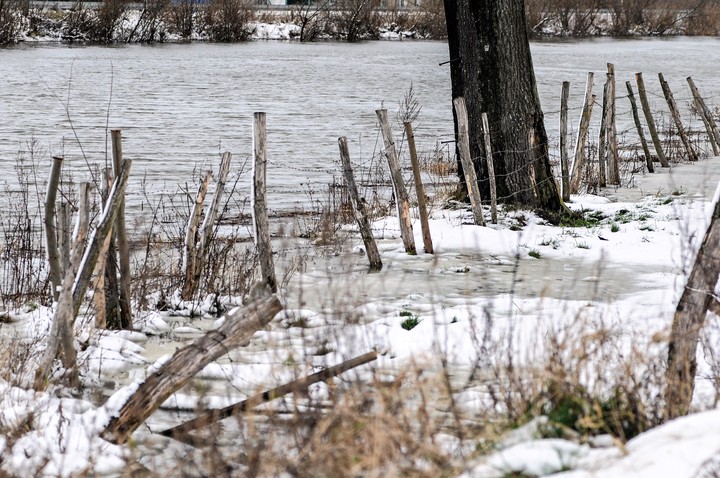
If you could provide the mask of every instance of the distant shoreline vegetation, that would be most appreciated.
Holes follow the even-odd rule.
[[[148,0],[141,4],[118,0],[108,0],[94,4],[77,2],[72,9],[62,10],[51,3],[38,9],[28,0],[0,0],[0,45],[29,41],[85,42],[101,44],[182,42],[187,41],[236,42],[260,39],[311,41],[319,40],[352,41],[382,39],[446,39],[446,24],[442,0],[419,0],[397,8],[398,0],[326,0],[307,5],[290,5],[283,9],[269,9],[250,0]],[[529,34],[534,38],[555,37],[577,38],[600,36],[654,36],[693,35],[714,36],[720,34],[720,3],[703,0],[647,0],[632,2],[617,0],[526,0],[526,13]]]

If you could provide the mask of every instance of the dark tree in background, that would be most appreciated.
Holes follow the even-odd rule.
[[[487,180],[487,163],[484,155],[481,114],[487,112],[490,124],[498,197],[504,201],[539,207],[549,211],[563,211],[564,207],[556,183],[553,178],[548,153],[548,141],[538,94],[527,33],[523,0],[444,0],[447,24],[453,99],[463,95],[468,110],[471,153],[474,159],[483,198],[489,198],[489,184]]]

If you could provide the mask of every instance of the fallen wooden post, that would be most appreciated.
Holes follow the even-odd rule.
[[[492,224],[497,224],[497,199],[496,182],[494,170],[494,163],[491,142],[489,123],[487,113],[482,112],[482,122],[484,134],[484,138],[486,153],[486,158],[490,190],[491,212],[491,220]]]
[[[562,198],[564,202],[569,202],[570,198],[570,184],[569,180],[570,176],[568,158],[568,143],[567,139],[568,131],[568,105],[570,82],[564,81],[562,85],[560,119],[560,152],[561,172]]]
[[[253,130],[253,173],[252,190],[254,233],[255,245],[257,249],[262,280],[274,294],[277,290],[277,282],[275,274],[274,263],[269,228],[266,192],[267,141],[266,126],[266,113],[257,111],[254,115]]]
[[[697,161],[698,159],[697,155],[692,146],[687,135],[681,120],[677,106],[670,88],[662,73],[659,73],[658,76],[662,89],[677,129],[678,134],[680,137],[690,161]]]
[[[471,156],[469,142],[469,129],[466,105],[463,97],[458,97],[453,100],[458,126],[457,148],[463,169],[464,177],[473,215],[474,224],[481,226],[485,225],[483,214],[481,197],[473,159]]]
[[[715,298],[714,294],[720,272],[720,201],[716,200],[710,223],[704,237],[681,297],[678,302],[673,320],[668,352],[668,364],[666,378],[665,405],[665,420],[688,414],[691,405],[697,368],[696,355],[699,335],[703,327],[707,312]]]
[[[412,255],[417,254],[416,249],[410,212],[409,196],[403,180],[399,161],[386,109],[381,109],[376,111],[384,141],[385,151],[385,155],[387,159],[394,190],[398,213],[400,232],[404,247],[407,254]]]
[[[414,179],[421,225],[424,249],[424,253],[433,254],[434,250],[430,231],[424,186],[422,182],[420,167],[418,159],[412,123],[404,120],[403,124],[408,143],[408,148],[410,156]]]
[[[579,190],[583,169],[585,165],[585,147],[593,106],[595,102],[595,95],[592,94],[593,86],[594,73],[588,72],[587,79],[585,97],[578,131],[578,135],[575,147],[574,158],[571,169],[569,194],[577,194]]]
[[[664,153],[655,124],[650,107],[645,88],[643,77],[641,72],[637,72],[635,76],[642,108],[655,150],[659,161],[662,167],[671,167]]]
[[[266,288],[266,293],[247,305],[237,308],[226,314],[224,323],[218,328],[209,332],[191,344],[176,351],[170,359],[142,382],[117,413],[111,419],[101,435],[102,438],[116,444],[123,444],[136,429],[175,392],[185,385],[208,364],[249,340],[253,334],[269,323],[282,308],[278,297],[269,294]]]
[[[352,206],[353,214],[358,226],[366,251],[370,266],[370,272],[379,272],[382,268],[382,261],[374,238],[372,232],[367,211],[364,204],[359,195],[355,181],[350,158],[346,137],[340,137],[338,141],[344,176]]]
[[[654,171],[654,167],[653,162],[648,145],[642,128],[639,116],[636,102],[633,91],[632,86],[630,81],[626,81],[626,86],[633,116],[634,121],[645,157],[648,172],[653,173]]]
[[[715,122],[713,113],[710,111],[691,77],[687,77],[687,81],[691,90],[697,110],[703,121],[715,156],[720,155],[720,133]]]
[[[372,351],[357,357],[299,379],[294,380],[288,383],[260,393],[255,394],[240,402],[218,410],[209,411],[199,415],[194,419],[169,429],[160,432],[161,435],[173,438],[196,447],[208,443],[197,439],[189,434],[192,432],[226,418],[240,414],[263,403],[269,402],[290,393],[305,390],[314,383],[325,381],[352,369],[370,362],[376,360],[378,355],[376,351]]]

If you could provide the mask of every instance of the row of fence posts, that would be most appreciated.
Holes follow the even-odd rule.
[[[568,140],[568,114],[569,82],[563,82],[561,94],[560,127],[560,151],[562,195],[564,201],[569,201],[570,195],[578,193],[587,159],[585,153],[590,122],[596,97],[593,93],[594,73],[588,72],[584,100],[576,139],[572,165],[569,167]],[[616,98],[615,71],[613,63],[607,63],[607,79],[604,85],[602,109],[598,142],[598,185],[604,188],[607,184],[620,185],[616,122]],[[662,167],[670,167],[669,162],[665,154],[650,107],[642,73],[636,73],[635,77],[642,110],[658,161]],[[687,81],[691,91],[695,108],[703,123],[714,155],[720,154],[720,135],[713,116],[699,92],[692,78],[688,76]],[[698,156],[693,147],[682,121],[672,92],[662,73],[658,73],[658,78],[674,124],[688,159],[697,162]],[[631,81],[625,83],[635,126],[642,147],[648,172],[654,173],[653,158],[650,151],[641,122]]]

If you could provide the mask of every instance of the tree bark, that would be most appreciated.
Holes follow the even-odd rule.
[[[208,364],[246,341],[258,330],[267,325],[282,308],[278,298],[273,295],[268,294],[243,307],[238,307],[226,315],[224,323],[218,329],[211,331],[191,344],[175,352],[169,361],[148,377],[128,399],[117,414],[113,416],[101,435],[105,440],[118,444],[124,444],[131,434],[169,397],[187,383]]]
[[[497,122],[492,138],[492,149],[495,153],[495,168],[498,197],[507,202],[515,202],[560,212],[565,209],[552,173],[548,152],[548,140],[538,94],[527,34],[523,0],[488,0],[483,2],[468,0],[444,0],[448,31],[453,99],[460,96],[465,98],[470,128],[471,157],[479,158],[475,165],[483,197],[489,197],[489,186],[486,160],[483,156],[484,146],[481,131],[481,115],[484,111]]]

